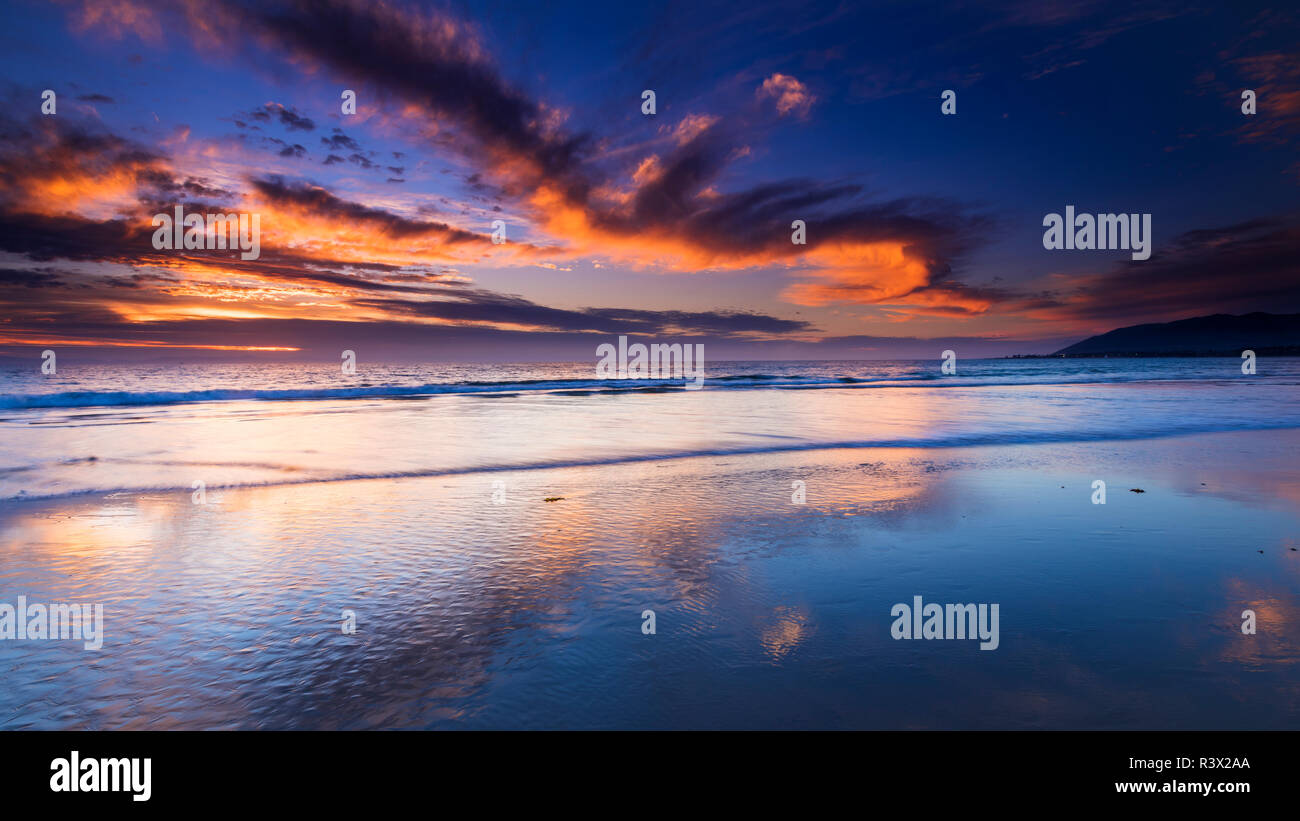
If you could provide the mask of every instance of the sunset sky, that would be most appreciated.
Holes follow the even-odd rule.
[[[1283,5],[1094,2],[924,3],[592,3],[132,2],[5,3],[0,3],[0,355],[23,358],[66,345],[104,357],[155,355],[335,358],[348,347],[375,359],[482,360],[586,359],[612,334],[639,334],[709,343],[712,358],[876,358],[930,356],[955,345],[967,356],[1047,352],[1112,327],[1216,313],[1300,312],[1300,13]],[[1044,251],[1042,217],[1070,205],[1082,212],[1151,213],[1153,256],[1134,262],[1127,251]],[[180,204],[189,212],[260,214],[261,258],[241,261],[237,252],[155,250],[151,218]],[[940,114],[942,90],[957,91],[957,115]],[[1242,115],[1241,90],[1256,91],[1258,114]],[[357,114],[340,113],[342,90],[356,90]],[[57,92],[57,114],[41,114],[42,90]],[[807,245],[791,244],[794,219],[807,222]],[[508,242],[490,242],[494,219],[505,220]],[[644,89],[656,92],[656,114],[641,113]]]

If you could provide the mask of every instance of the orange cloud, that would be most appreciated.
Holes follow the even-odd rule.
[[[38,121],[21,145],[14,143],[0,149],[0,198],[9,210],[48,216],[78,214],[102,220],[134,211],[143,181],[168,171],[164,159],[112,135],[89,134],[70,136],[48,121]]]
[[[273,46],[300,70],[329,69],[383,92],[374,96],[421,134],[456,148],[522,208],[520,213],[559,245],[541,249],[515,241],[496,247],[482,234],[341,200],[319,186],[280,185],[278,191],[254,179],[245,198],[261,215],[263,251],[301,268],[303,263],[378,268],[454,263],[507,265],[594,255],[633,266],[685,272],[779,266],[803,271],[808,280],[788,287],[785,298],[803,306],[839,302],[917,306],[930,311],[962,314],[986,310],[992,300],[937,280],[962,242],[960,214],[916,215],[907,203],[866,206],[855,203],[856,187],[800,182],[769,184],[729,193],[722,184],[726,165],[749,152],[748,146],[727,142],[716,115],[695,112],[661,133],[658,149],[631,167],[608,163],[586,136],[564,134],[564,112],[508,86],[490,61],[474,28],[440,13],[412,13],[386,3],[372,5],[343,1],[273,15],[256,6],[231,7],[194,0],[173,6],[165,17],[205,21],[205,33],[221,34],[211,21],[228,22],[230,31],[248,32],[237,47]],[[754,92],[760,99],[772,101],[779,116],[806,117],[817,97],[791,74],[773,73]],[[330,294],[276,294],[244,284],[224,282],[205,290],[189,284],[187,295],[222,301],[294,299],[329,303]],[[788,231],[793,217],[818,226],[808,245],[792,245]],[[147,34],[156,21],[144,11],[123,16]],[[269,265],[238,267],[248,276],[283,274]],[[217,165],[219,149],[210,143],[201,149]],[[318,37],[319,31],[347,31],[347,37]],[[237,178],[226,187],[248,190]]]
[[[775,73],[763,81],[756,93],[761,98],[765,97],[775,99],[778,114],[783,117],[793,114],[801,118],[806,117],[817,98],[809,92],[807,86],[792,76],[779,73]]]

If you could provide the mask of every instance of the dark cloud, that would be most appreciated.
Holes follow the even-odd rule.
[[[321,138],[322,144],[328,148],[334,150],[342,150],[361,151],[361,146],[357,141],[347,135],[338,128],[334,128],[331,136]]]
[[[567,310],[542,306],[521,297],[478,290],[458,292],[453,299],[428,300],[358,299],[352,303],[362,307],[381,309],[392,314],[459,322],[517,324],[555,331],[585,331],[615,334],[677,334],[729,336],[746,333],[785,334],[808,330],[811,326],[805,321],[787,320],[750,312],[693,312],[603,308],[599,309]]]
[[[509,85],[486,56],[474,29],[446,15],[409,14],[399,8],[340,0],[308,2],[223,6],[241,28],[260,31],[299,58],[371,87],[376,99],[397,99],[421,108],[440,131],[459,133],[458,148],[487,167],[509,167],[509,178],[498,180],[507,196],[526,197],[543,186],[560,194],[566,206],[583,212],[586,223],[612,235],[659,237],[705,253],[754,258],[755,264],[798,256],[823,244],[885,242],[903,243],[910,257],[925,263],[934,283],[954,277],[954,261],[980,240],[980,221],[953,202],[927,209],[915,202],[868,204],[854,186],[794,181],[765,185],[712,198],[702,196],[734,157],[740,139],[715,128],[705,128],[663,161],[663,173],[637,190],[631,209],[603,205],[591,193],[609,182],[589,134],[569,134],[554,125],[545,107]],[[339,130],[321,142],[331,149],[350,148],[348,160],[365,169],[375,165]],[[817,219],[806,246],[792,246],[788,239],[792,218]],[[741,117],[733,128],[748,127]]]
[[[31,188],[43,179],[82,180],[89,186],[101,179],[132,178],[144,186],[163,178],[157,176],[165,170],[164,157],[159,153],[107,132],[92,124],[74,123],[67,118],[44,118],[27,123],[0,118],[0,205],[7,207],[25,207],[24,202],[45,192]],[[55,203],[41,202],[41,206],[49,209]]]
[[[125,219],[94,221],[71,215],[52,216],[20,213],[5,213],[0,216],[0,250],[21,255],[36,261],[66,260],[75,261],[105,261],[138,263],[148,261],[163,262],[164,258],[152,247],[150,233],[138,229]]]
[[[597,225],[614,234],[630,236],[651,228],[686,238],[699,247],[719,254],[791,257],[824,244],[898,242],[929,264],[936,279],[950,271],[949,262],[977,243],[977,237],[990,226],[986,218],[966,214],[959,204],[940,200],[903,199],[880,203],[862,203],[862,190],[857,185],[820,183],[812,180],[788,180],[704,199],[698,195],[718,180],[727,163],[731,142],[717,135],[703,134],[665,158],[660,177],[638,189],[629,212],[593,212]],[[791,245],[790,237],[792,217],[802,218],[808,226],[807,247]]]
[[[396,266],[313,259],[265,248],[259,260],[242,260],[236,251],[179,252],[154,250],[151,240],[152,230],[138,230],[122,219],[98,222],[70,216],[0,215],[0,251],[20,254],[36,262],[59,260],[123,265],[212,266],[225,274],[232,271],[283,282],[315,283],[361,292],[419,295],[452,294],[465,287],[462,283],[430,274],[404,278]],[[67,323],[58,330],[70,332],[84,325],[77,315],[78,308],[94,304],[87,296],[69,304],[53,293],[57,288],[74,285],[100,291],[100,297],[115,289],[134,288],[151,283],[170,282],[172,278],[149,272],[138,272],[126,278],[96,274],[63,272],[46,274],[41,269],[7,269],[12,272],[0,277],[0,286],[9,290],[35,288],[44,290],[46,298],[61,303]],[[0,302],[0,310],[9,320],[9,329],[26,326],[42,313],[37,300],[30,296]]]
[[[277,121],[289,131],[311,131],[315,129],[315,124],[311,119],[300,114],[294,108],[271,102],[249,113],[250,118],[263,122]]]
[[[37,262],[55,261],[92,262],[126,265],[154,265],[167,267],[181,263],[193,266],[206,266],[289,282],[312,282],[359,290],[410,293],[428,293],[428,288],[386,282],[383,277],[398,270],[397,266],[310,258],[264,247],[258,260],[242,260],[237,250],[190,252],[162,251],[154,249],[152,243],[153,229],[121,219],[97,221],[70,215],[53,216],[0,213],[0,251],[18,254]],[[369,216],[354,214],[353,218],[369,219],[382,228],[384,211]],[[16,304],[10,317],[19,317],[25,313],[24,305]],[[77,280],[90,281],[88,275],[77,275]],[[443,287],[456,288],[456,283],[440,283]],[[437,235],[439,229],[434,225],[428,231]],[[472,233],[471,238],[486,242]]]
[[[341,199],[318,185],[291,182],[277,176],[249,180],[256,193],[279,207],[289,206],[322,218],[372,226],[395,238],[436,235],[442,236],[447,243],[489,243],[484,236],[452,227],[444,223],[409,219],[384,211]]]
[[[1275,220],[1256,220],[1233,225],[1187,232],[1161,247],[1158,235],[1152,258],[1143,261],[1125,260],[1114,265],[1108,272],[1091,278],[1070,292],[1056,295],[1062,316],[1118,324],[1218,313],[1246,313],[1264,306],[1276,313],[1300,312],[1300,224]]]
[[[0,289],[25,288],[54,288],[63,286],[65,274],[56,271],[27,269],[0,268]]]

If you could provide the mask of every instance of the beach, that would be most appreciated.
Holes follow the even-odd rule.
[[[930,380],[933,363],[835,376],[736,365],[746,387],[604,392],[573,377],[475,392],[136,401],[78,406],[68,390],[11,389],[4,416],[4,500],[0,505],[0,600],[102,603],[104,645],[95,651],[73,641],[0,641],[0,725],[8,729],[737,728],[1300,729],[1300,427],[1295,360],[1280,361],[1248,385],[1231,377],[1232,361],[1208,362],[971,364],[962,383]],[[994,650],[971,638],[894,638],[892,607],[924,602],[998,605],[999,635]],[[1242,632],[1244,610],[1254,611],[1255,633]]]

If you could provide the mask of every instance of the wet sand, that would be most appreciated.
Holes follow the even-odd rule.
[[[1300,479],[1295,460],[1300,433],[1263,430],[1130,442],[915,449],[852,449],[685,459],[586,467],[212,491],[200,506],[185,491],[5,503],[0,510],[0,600],[103,603],[106,638],[99,652],[72,641],[0,641],[0,726],[10,729],[285,728],[1300,728]],[[891,607],[917,595],[929,602],[1000,604],[1000,646],[987,652],[970,640],[893,640]],[[1257,613],[1257,634],[1240,631],[1245,608]],[[1092,504],[1094,479],[1107,483],[1107,504]],[[340,630],[345,608],[356,613],[356,634]],[[792,503],[795,480],[805,482],[806,504]],[[655,634],[642,632],[645,610],[655,612]]]

